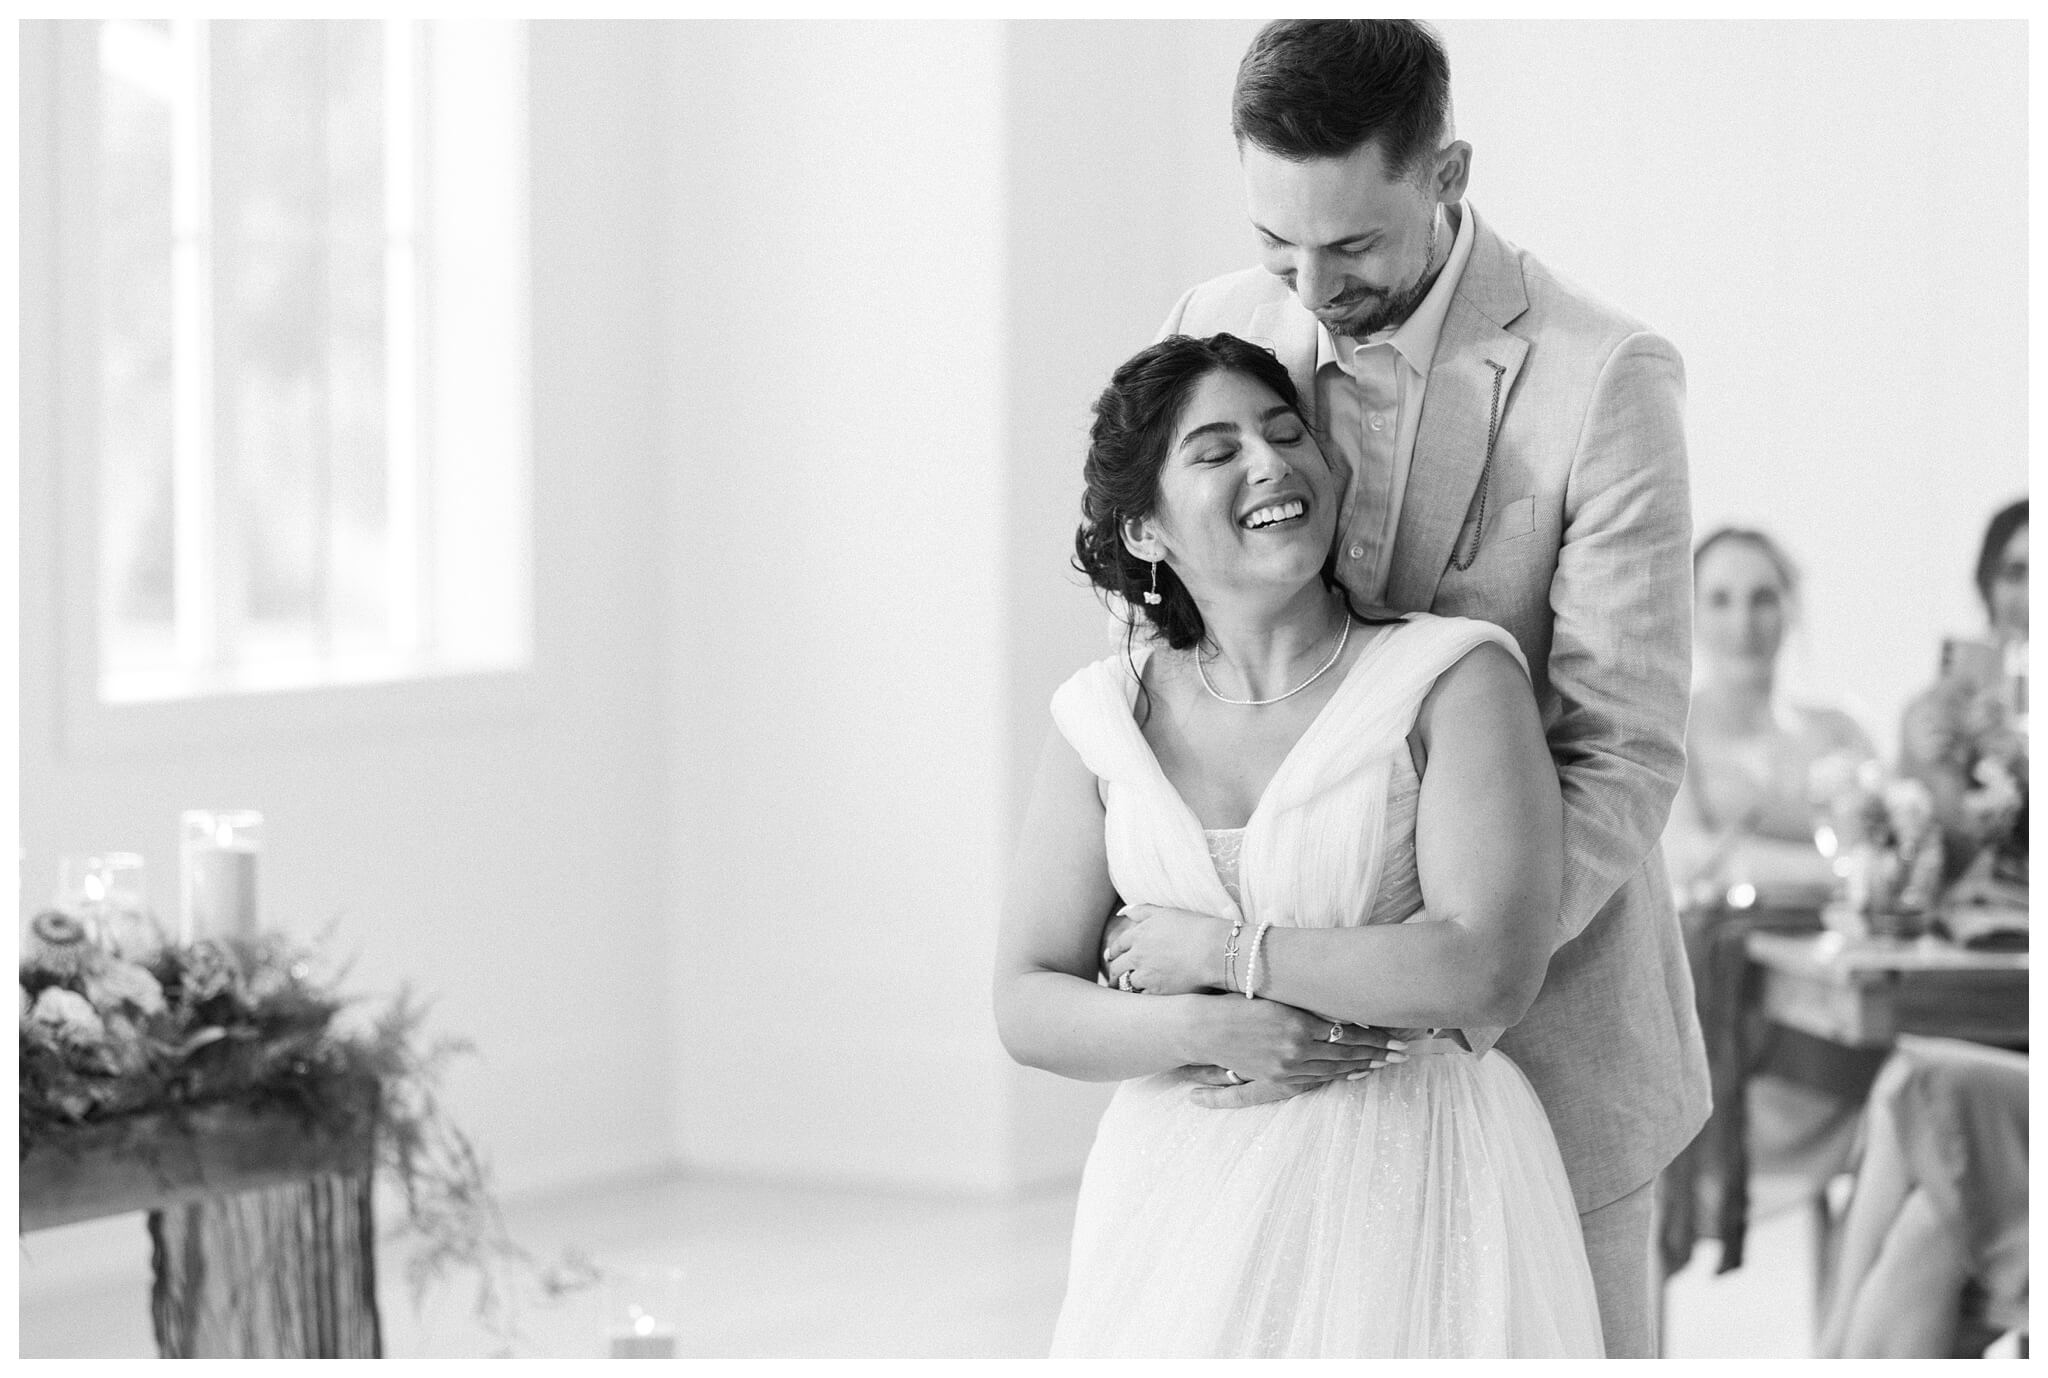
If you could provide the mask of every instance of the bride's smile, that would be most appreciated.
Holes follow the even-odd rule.
[[[1291,593],[1316,580],[1331,549],[1337,507],[1333,475],[1313,435],[1298,413],[1256,378],[1228,370],[1209,373],[1194,387],[1174,427],[1172,441],[1160,473],[1157,508],[1138,525],[1158,539],[1165,562],[1200,600],[1254,591],[1264,595]]]

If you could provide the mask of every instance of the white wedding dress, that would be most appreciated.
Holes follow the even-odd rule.
[[[1224,1110],[1192,1104],[1185,1072],[1162,1073],[1121,1084],[1100,1124],[1078,1198],[1067,1291],[1053,1342],[1054,1357],[1600,1357],[1601,1326],[1570,1187],[1546,1115],[1520,1070],[1498,1050],[1475,1055],[1439,1037],[1410,1061],[1274,1103]],[[1207,833],[1161,771],[1132,714],[1137,685],[1120,656],[1079,671],[1053,698],[1056,724],[1103,783],[1109,870],[1121,898],[1223,915],[1307,928],[1404,921],[1420,908],[1413,844],[1417,783],[1405,738],[1435,677],[1483,639],[1516,646],[1492,624],[1416,614],[1369,645],[1277,771],[1243,830]]]

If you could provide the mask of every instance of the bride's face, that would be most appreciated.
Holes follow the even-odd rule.
[[[1179,415],[1161,471],[1156,509],[1125,534],[1149,539],[1199,603],[1211,595],[1259,587],[1292,590],[1319,576],[1333,541],[1337,504],[1334,477],[1310,431],[1297,413],[1264,384],[1245,374],[1213,371],[1199,381]],[[1135,553],[1152,557],[1133,540]]]

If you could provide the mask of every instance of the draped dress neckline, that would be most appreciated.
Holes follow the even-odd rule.
[[[1337,717],[1336,706],[1358,692],[1355,686],[1363,681],[1362,670],[1378,656],[1400,624],[1385,625],[1344,671],[1338,685],[1286,752],[1261,790],[1253,808],[1241,825],[1212,831],[1238,831],[1250,836],[1276,796],[1284,799],[1285,791],[1279,788],[1302,761],[1313,759],[1315,741],[1332,730],[1326,725]],[[1124,714],[1124,721],[1142,756],[1150,764],[1152,780],[1169,797],[1196,836],[1205,838],[1209,830],[1168,776],[1133,712]],[[1148,645],[1135,660],[1137,675],[1131,678],[1125,694],[1135,705],[1135,691],[1156,647]]]
[[[1233,896],[1216,873],[1205,826],[1165,772],[1133,712],[1145,668],[1157,646],[1147,646],[1120,668],[1112,691],[1122,696],[1122,711],[1112,715],[1119,754],[1125,756],[1124,779],[1156,795],[1164,812],[1151,843],[1175,857],[1170,869],[1178,887],[1189,887],[1181,907],[1225,917],[1273,917],[1287,923],[1292,916],[1262,914],[1255,874],[1263,866],[1263,841],[1272,817],[1302,794],[1298,779],[1315,784],[1322,741],[1344,724],[1351,705],[1371,682],[1368,666],[1382,659],[1385,649],[1413,618],[1385,627],[1345,670],[1341,682],[1286,753],[1245,820],[1238,895]],[[1377,887],[1377,862],[1370,883]]]

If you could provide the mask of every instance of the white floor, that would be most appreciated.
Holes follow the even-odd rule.
[[[1004,1358],[1042,1355],[1060,1301],[1073,1198],[1070,1191],[1000,1202],[730,1182],[678,1181],[623,1187],[510,1210],[513,1235],[542,1254],[573,1244],[611,1268],[677,1265],[685,1272],[688,1305],[680,1351],[690,1357],[909,1358]],[[148,1314],[148,1245],[140,1215],[26,1236],[20,1250],[21,1358],[153,1356]],[[1716,1278],[1712,1244],[1672,1283],[1667,1302],[1668,1353],[1675,1358],[1798,1358],[1809,1354],[1811,1275],[1807,1222],[1797,1211],[1753,1225],[1745,1266]],[[417,1313],[405,1294],[403,1240],[380,1249],[380,1291],[390,1357],[484,1357],[498,1346],[470,1317],[461,1285],[445,1288]],[[596,1298],[587,1293],[574,1301],[529,1308],[516,1356],[597,1357],[603,1345]]]

